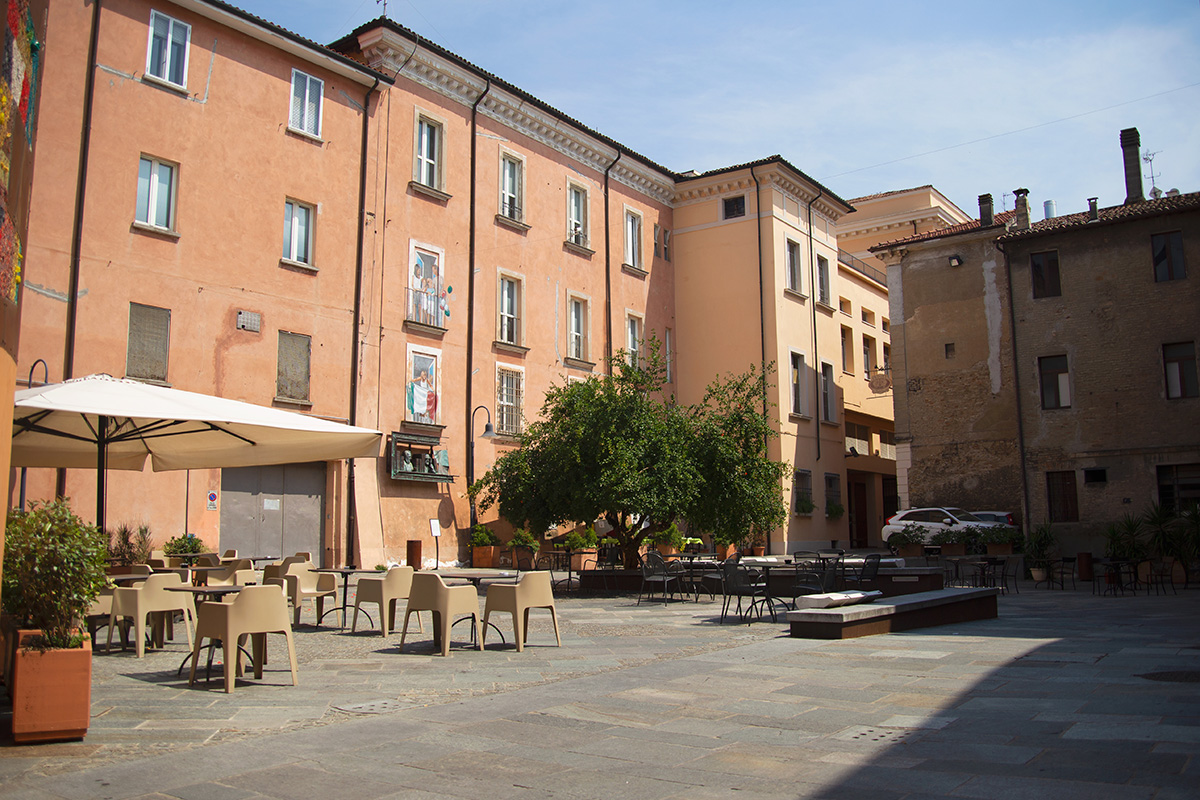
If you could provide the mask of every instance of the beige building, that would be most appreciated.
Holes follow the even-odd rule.
[[[890,265],[897,386],[896,410],[902,501],[912,505],[945,504],[1018,511],[1024,525],[1055,522],[1066,552],[1097,547],[1095,535],[1108,523],[1156,502],[1175,509],[1200,500],[1200,388],[1197,384],[1200,292],[1190,269],[1200,260],[1200,193],[1144,199],[1136,129],[1122,131],[1127,197],[1125,204],[1074,214],[1031,222],[1025,190],[1017,190],[1017,210],[992,216],[989,196],[981,198],[981,219],[937,235],[912,237],[873,248]]]

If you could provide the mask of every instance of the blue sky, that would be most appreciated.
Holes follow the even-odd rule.
[[[1039,220],[1043,199],[1055,199],[1060,214],[1086,209],[1086,198],[1098,195],[1101,206],[1119,204],[1125,196],[1118,131],[1131,125],[1140,129],[1143,151],[1153,151],[1157,186],[1200,191],[1200,2],[1196,0],[1087,0],[1011,0],[1005,4],[875,1],[741,0],[737,3],[696,0],[564,2],[560,0],[387,0],[387,16],[668,168],[703,171],[779,153],[844,198],[932,183],[967,212],[976,215],[978,194],[992,192],[998,205],[1011,209],[1013,188],[1027,187]],[[233,0],[234,4],[320,43],[330,43],[384,11],[375,0]]]

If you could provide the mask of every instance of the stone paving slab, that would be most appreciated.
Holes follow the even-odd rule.
[[[273,642],[266,682],[242,679],[231,696],[220,692],[221,680],[191,689],[174,673],[187,647],[179,642],[139,660],[126,652],[94,657],[93,727],[84,743],[0,748],[0,796],[18,798],[277,798],[356,795],[375,798],[658,798],[753,797],[888,798],[1195,798],[1200,780],[1200,684],[1150,681],[1139,676],[1150,671],[1200,671],[1200,590],[1167,597],[1098,598],[1079,591],[1029,591],[1000,598],[1000,618],[856,640],[823,643],[790,639],[784,622],[716,625],[713,601],[642,605],[626,597],[561,598],[558,602],[563,648],[536,644],[518,655],[511,644],[490,643],[483,653],[457,639],[450,659],[433,655],[429,634],[414,634],[401,654],[397,638],[302,625],[296,632],[300,686],[276,663],[283,649]],[[535,620],[531,639],[552,637],[548,619]],[[344,711],[359,705],[382,713]]]

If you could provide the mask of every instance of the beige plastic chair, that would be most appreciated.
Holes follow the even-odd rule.
[[[439,575],[428,572],[418,572],[413,575],[405,616],[400,647],[403,651],[410,615],[424,611],[432,611],[434,644],[436,648],[440,648],[443,657],[449,656],[450,631],[455,615],[470,615],[474,629],[474,639],[479,650],[483,649],[480,625],[478,595],[474,585],[448,587]]]
[[[221,566],[221,559],[214,553],[205,553],[198,556],[195,562],[196,566]]]
[[[515,584],[492,583],[487,590],[483,622],[483,637],[486,638],[490,613],[494,611],[511,613],[517,652],[521,652],[528,636],[528,621],[530,609],[549,608],[554,627],[557,646],[561,646],[550,573],[545,571],[524,572]]]
[[[308,560],[297,556],[288,556],[277,562],[265,565],[263,569],[263,584],[269,583],[272,578],[279,579],[281,585],[283,585],[282,579],[287,569],[287,567],[294,563],[302,563]]]
[[[207,585],[212,586],[245,585],[254,582],[257,576],[251,562],[247,559],[236,559],[227,564],[225,570],[208,572],[205,579]]]
[[[192,657],[189,686],[194,685],[202,639],[221,640],[223,654],[225,693],[231,693],[237,676],[242,674],[240,645],[248,635],[252,639],[254,676],[261,679],[266,656],[266,633],[284,634],[287,643],[293,686],[298,684],[296,658],[291,626],[288,619],[287,601],[278,585],[266,586],[251,586],[241,590],[231,602],[209,602],[201,605]]]
[[[239,559],[238,553],[238,549],[227,549],[221,554],[221,562],[235,561]]]
[[[130,617],[133,621],[136,655],[138,659],[144,657],[146,619],[149,614],[157,612],[166,613],[183,612],[189,647],[193,644],[192,627],[196,617],[194,598],[189,592],[168,592],[167,587],[184,585],[182,577],[174,572],[151,574],[144,582],[132,587],[117,587],[113,593],[106,647],[111,650],[112,634],[119,620]]]
[[[409,598],[415,570],[410,566],[394,566],[388,570],[384,577],[366,577],[360,578],[357,585],[352,630],[355,631],[361,603],[376,603],[379,607],[380,625],[382,636],[387,637],[390,631],[394,631],[397,600],[405,600]],[[423,632],[423,624],[418,614],[419,631]]]
[[[294,609],[293,625],[299,625],[303,599],[315,598],[316,616],[318,623],[323,613],[325,596],[333,596],[336,603],[337,581],[335,574],[314,572],[314,565],[307,561],[294,561],[287,565],[281,578],[264,579],[264,583],[284,586],[285,594]]]
[[[92,602],[85,615],[85,620],[91,639],[95,643],[97,630],[109,624],[112,612],[113,593],[116,587],[107,584]],[[122,643],[124,644],[124,633],[122,629]]]
[[[151,565],[147,564],[133,564],[130,569],[132,575],[143,575],[147,576],[152,575],[154,571]]]

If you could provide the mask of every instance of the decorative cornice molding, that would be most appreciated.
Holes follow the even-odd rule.
[[[472,107],[486,87],[486,81],[477,74],[419,45],[413,52],[413,42],[389,29],[375,28],[359,37],[359,46],[372,68],[395,75],[402,65],[405,69],[396,78],[407,78],[463,106]],[[564,119],[535,106],[526,99],[494,85],[477,110],[486,116],[576,161],[589,169],[603,173],[618,156],[614,148]],[[629,156],[628,150],[610,174],[614,180],[662,204],[671,204],[676,186],[672,177]]]

